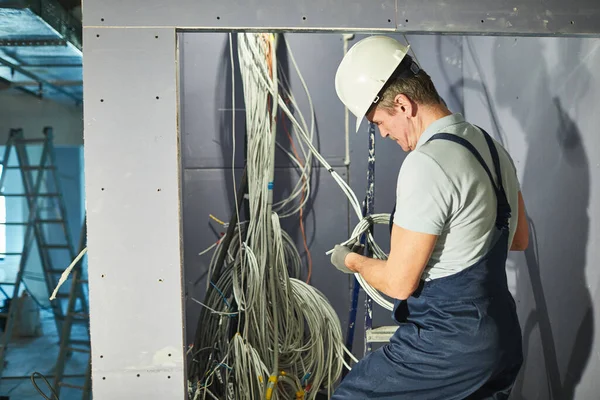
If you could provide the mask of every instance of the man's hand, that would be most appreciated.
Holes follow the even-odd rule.
[[[347,255],[353,252],[360,254],[363,252],[364,246],[356,241],[350,243],[346,245],[336,245],[333,252],[331,256],[331,263],[341,272],[350,274],[355,272],[346,266],[345,262]]]

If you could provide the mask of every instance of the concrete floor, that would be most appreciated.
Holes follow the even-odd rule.
[[[7,363],[0,380],[0,399],[5,399],[1,396],[7,396],[11,400],[39,400],[43,398],[33,386],[29,376],[36,371],[45,375],[51,385],[52,384],[54,367],[57,359],[59,348],[59,341],[53,316],[50,312],[42,311],[41,313],[43,336],[34,338],[15,338],[10,343],[6,359]],[[64,382],[76,385],[83,386],[83,377],[90,354],[75,352],[67,362]],[[61,387],[59,400],[82,400],[82,390]],[[87,337],[85,327],[81,325],[74,325],[72,339],[83,339]],[[50,398],[52,397],[43,380],[39,377],[36,381],[41,390]]]

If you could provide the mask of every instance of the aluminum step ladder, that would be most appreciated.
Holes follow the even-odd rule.
[[[2,161],[2,173],[0,177],[0,193],[7,201],[12,198],[23,198],[24,208],[28,209],[28,220],[24,222],[8,222],[7,226],[21,225],[25,227],[24,243],[21,253],[6,253],[7,256],[20,256],[18,270],[14,282],[7,282],[3,284],[14,287],[8,311],[4,316],[6,319],[5,330],[0,343],[0,377],[3,370],[8,346],[14,330],[21,285],[27,287],[27,279],[43,281],[46,290],[50,294],[57,284],[62,271],[54,267],[57,258],[62,252],[62,260],[72,260],[74,256],[72,241],[68,227],[66,209],[56,168],[54,149],[52,143],[53,137],[51,128],[44,128],[43,138],[29,139],[24,138],[22,129],[11,129]],[[59,293],[60,300],[49,304],[53,314],[58,334],[61,336],[68,294]],[[7,174],[14,170],[19,173],[23,187],[23,193],[10,193],[4,190]],[[34,276],[27,268],[32,265],[32,257],[35,247],[40,260],[41,276]],[[38,163],[30,164],[30,154],[37,150],[41,150]],[[13,154],[16,158],[16,164],[12,164]],[[57,241],[55,236],[61,236],[63,240]],[[82,300],[87,308],[87,302],[82,295]],[[39,304],[46,302],[38,299]]]
[[[88,282],[85,276],[85,270],[83,267],[83,258],[81,258],[75,266],[68,281],[70,285],[66,316],[64,321],[59,352],[54,371],[54,379],[53,386],[58,397],[62,388],[67,388],[76,389],[82,391],[82,400],[87,400],[91,399],[91,347],[89,325],[89,315],[86,303],[77,302],[83,297],[86,297],[88,293]],[[64,381],[67,360],[73,353],[82,353],[86,354],[86,369],[84,375],[84,385],[75,385]],[[81,231],[79,250],[80,254],[86,247],[87,239],[86,221],[84,221]],[[83,325],[84,337],[73,339],[73,328],[77,325]]]

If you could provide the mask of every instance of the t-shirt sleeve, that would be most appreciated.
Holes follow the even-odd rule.
[[[441,234],[452,209],[452,197],[454,186],[437,162],[429,156],[421,152],[416,151],[408,155],[403,163],[398,176],[396,195],[396,210],[393,223],[408,230],[435,235]]]

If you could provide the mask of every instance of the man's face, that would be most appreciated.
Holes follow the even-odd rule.
[[[404,117],[402,110],[394,110],[392,111],[378,106],[367,115],[367,119],[379,127],[380,135],[384,138],[390,138],[400,145],[402,149],[406,152],[413,150],[413,146],[408,142],[410,126],[408,119]]]

